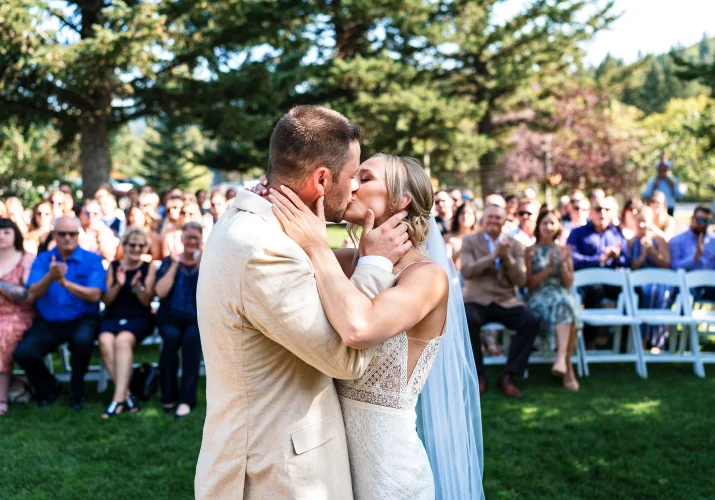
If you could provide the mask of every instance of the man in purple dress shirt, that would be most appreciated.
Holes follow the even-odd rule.
[[[712,210],[705,205],[699,205],[695,210],[691,219],[690,229],[672,238],[669,244],[671,255],[671,268],[675,270],[682,269],[687,271],[698,270],[715,270],[715,236],[707,231],[708,227],[712,222]],[[702,299],[715,300],[715,287],[704,287],[695,291],[697,298]]]
[[[586,225],[573,229],[568,238],[567,243],[571,248],[575,270],[590,268],[618,268],[630,266],[627,241],[619,229],[612,222],[617,213],[617,206],[615,200],[610,196],[597,201],[591,206],[590,215],[590,220]],[[616,300],[621,289],[617,287],[596,285],[581,288],[584,298],[584,306],[588,308],[599,307],[604,298]],[[595,349],[595,339],[599,331],[598,327],[584,326],[584,338],[588,349]]]

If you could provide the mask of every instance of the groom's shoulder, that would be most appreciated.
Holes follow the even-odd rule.
[[[259,215],[252,212],[233,208],[233,213],[227,215],[215,226],[210,235],[208,244],[212,243],[237,250],[254,254],[267,252],[293,253],[300,248],[285,233],[277,222],[270,222]]]

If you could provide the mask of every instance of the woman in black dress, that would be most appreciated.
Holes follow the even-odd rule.
[[[102,298],[106,306],[100,330],[99,340],[103,362],[115,384],[115,390],[112,400],[102,417],[106,419],[117,415],[126,409],[132,412],[138,412],[140,408],[128,390],[133,364],[133,348],[150,335],[154,327],[151,309],[151,302],[154,296],[154,286],[156,278],[156,268],[149,263],[142,261],[142,255],[147,251],[148,238],[145,232],[140,228],[133,226],[128,228],[122,239],[123,257],[110,265],[107,274],[107,291]]]

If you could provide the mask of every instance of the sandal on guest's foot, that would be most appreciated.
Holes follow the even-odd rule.
[[[140,411],[140,405],[136,402],[131,394],[128,394],[124,403],[124,404],[131,414],[132,413],[136,413]]]
[[[9,402],[6,400],[0,400],[0,416],[6,414],[9,409]]]
[[[102,415],[102,419],[109,419],[113,417],[117,416],[121,414],[125,406],[124,402],[111,401],[104,413]]]

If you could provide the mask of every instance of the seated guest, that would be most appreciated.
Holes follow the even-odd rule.
[[[104,191],[96,193],[95,198],[99,204],[102,214],[102,220],[106,226],[110,228],[115,236],[121,238],[125,231],[127,226],[127,222],[124,212],[119,207],[115,196],[109,192]]]
[[[107,272],[106,291],[103,296],[105,306],[104,317],[100,327],[99,341],[103,361],[115,385],[113,398],[102,417],[107,419],[119,414],[125,409],[135,413],[140,408],[128,390],[133,364],[133,348],[150,335],[153,329],[153,317],[151,309],[151,302],[154,296],[154,285],[156,277],[156,268],[148,262],[143,262],[142,257],[148,246],[148,238],[142,228],[130,226],[122,238],[123,256],[120,260],[113,262]]]
[[[539,214],[540,202],[527,198],[523,198],[519,203],[518,212],[518,227],[508,234],[527,248],[535,243],[535,235],[536,221]]]
[[[627,242],[620,230],[611,222],[616,215],[616,203],[612,197],[606,197],[596,204],[591,206],[590,221],[584,226],[574,229],[568,237],[567,244],[571,247],[573,262],[575,270],[590,268],[624,268],[630,265]],[[589,308],[598,307],[605,298],[616,300],[620,291],[619,287],[594,285],[585,287],[580,291],[584,294],[584,307]],[[584,339],[589,349],[595,349],[595,339],[599,331],[597,327],[584,325]]]
[[[654,226],[654,230],[667,241],[671,239],[674,236],[676,228],[676,223],[674,218],[668,214],[665,194],[657,190],[648,200],[648,206],[653,210],[654,218],[653,224]]]
[[[539,319],[542,327],[541,332],[546,346],[551,346],[555,337],[557,349],[556,359],[551,369],[552,373],[563,378],[563,387],[572,391],[577,391],[579,387],[571,360],[576,343],[575,326],[577,311],[569,290],[573,282],[573,264],[570,247],[557,245],[561,228],[560,213],[556,210],[546,210],[541,212],[537,220],[535,234],[537,241],[534,246],[526,249],[527,286],[529,291],[526,301],[530,311]]]
[[[56,379],[48,370],[44,362],[44,356],[65,342],[69,342],[71,353],[71,383],[70,406],[77,410],[82,409],[84,394],[84,376],[87,371],[99,324],[98,303],[106,289],[106,275],[100,256],[79,247],[78,240],[81,227],[76,217],[64,216],[55,220],[53,234],[58,246],[50,251],[39,254],[34,262],[27,282],[30,296],[35,297],[37,315],[15,352],[15,360],[26,373],[39,405],[44,406],[55,401],[59,394],[60,387]]]
[[[479,379],[480,393],[487,392],[487,383],[480,344],[480,332],[482,325],[492,322],[498,322],[517,333],[512,343],[504,371],[496,385],[509,397],[521,398],[521,394],[513,382],[513,376],[521,376],[526,368],[533,343],[539,328],[539,322],[526,308],[516,293],[516,289],[526,284],[526,271],[523,245],[502,233],[506,217],[506,209],[491,204],[485,210],[482,225],[484,230],[463,239],[461,271],[465,280],[464,299],[469,330]]]
[[[159,212],[160,200],[159,196],[155,192],[146,190],[148,189],[152,189],[151,186],[143,186],[141,194],[139,196],[139,207],[147,218],[147,225],[151,227],[153,230],[158,232],[161,227],[162,221],[162,217]]]
[[[28,232],[28,227],[25,221],[25,212],[21,200],[14,196],[10,196],[5,201],[7,212],[7,217],[15,223],[22,235],[26,235]]]
[[[569,214],[568,221],[563,222],[561,240],[565,242],[573,229],[584,226],[588,223],[588,219],[590,212],[590,201],[584,197],[582,193],[578,192],[572,195],[568,209]]]
[[[708,227],[712,222],[712,210],[705,205],[699,205],[695,210],[691,219],[690,229],[670,239],[671,268],[675,270],[682,269],[687,271],[698,270],[710,270],[715,269],[715,235],[708,232]],[[714,287],[704,287],[695,291],[696,299],[703,300],[715,300],[715,284]]]
[[[477,221],[476,212],[473,206],[470,202],[465,202],[457,208],[452,222],[451,231],[444,236],[446,245],[447,255],[452,258],[456,269],[459,269],[461,264],[461,253],[462,241],[465,236],[474,232],[477,226]]]
[[[182,251],[177,247],[181,242],[180,233],[180,224],[181,214],[184,203],[180,195],[173,195],[167,198],[165,207],[166,209],[166,215],[161,233],[162,241],[162,253],[164,258]]]
[[[189,222],[182,228],[182,238],[183,252],[164,259],[157,275],[155,293],[162,301],[156,318],[163,341],[160,360],[162,400],[165,411],[174,412],[179,419],[189,415],[192,408],[196,405],[198,377],[202,352],[197,319],[196,300],[196,291],[201,253],[203,244],[201,223]],[[178,351],[181,347],[182,353],[182,375],[181,386],[177,383],[178,363]]]
[[[668,269],[670,265],[670,250],[667,242],[659,235],[653,231],[653,213],[650,207],[644,207],[638,215],[638,231],[630,244],[631,266],[633,270],[645,268],[659,268]],[[672,292],[671,287],[657,283],[645,285],[639,292],[639,307],[651,309],[671,307],[672,302]],[[664,347],[667,330],[667,325],[641,325],[641,335],[646,348],[651,348],[652,353],[657,354]]]
[[[629,243],[636,235],[639,232],[640,222],[639,214],[643,207],[642,203],[639,199],[631,198],[625,203],[619,222],[619,228],[626,239]]]
[[[25,251],[34,255],[38,253],[41,245],[46,243],[48,237],[52,231],[52,226],[53,216],[51,204],[45,201],[36,204],[33,210],[28,232],[24,241]]]
[[[28,294],[26,286],[34,256],[24,251],[22,234],[16,224],[10,218],[0,218],[0,286],[0,416],[8,412],[8,391],[13,365],[13,352],[20,341],[26,329],[31,325],[33,316],[32,299]]]
[[[216,223],[223,213],[227,210],[229,206],[227,202],[227,197],[220,190],[216,190],[211,193],[210,200],[210,211],[213,217],[213,222]]]
[[[148,245],[142,260],[149,262],[153,260],[161,260],[162,256],[161,245],[161,238],[152,228],[151,221],[139,207],[131,207],[127,212],[127,223],[131,226],[140,227],[144,232],[148,239]]]
[[[81,248],[90,252],[98,253],[104,259],[110,262],[115,259],[119,243],[119,239],[114,234],[110,228],[106,226],[102,220],[102,213],[98,202],[92,199],[88,199],[83,202],[80,213],[81,231],[79,239],[79,244]]]
[[[449,232],[451,226],[453,215],[453,207],[454,203],[450,195],[446,191],[442,190],[435,194],[435,204],[434,208],[435,220],[440,232],[443,236]]]
[[[566,222],[570,222],[569,207],[571,200],[568,195],[564,195],[559,199],[559,203],[558,208],[561,218],[562,224]]]

